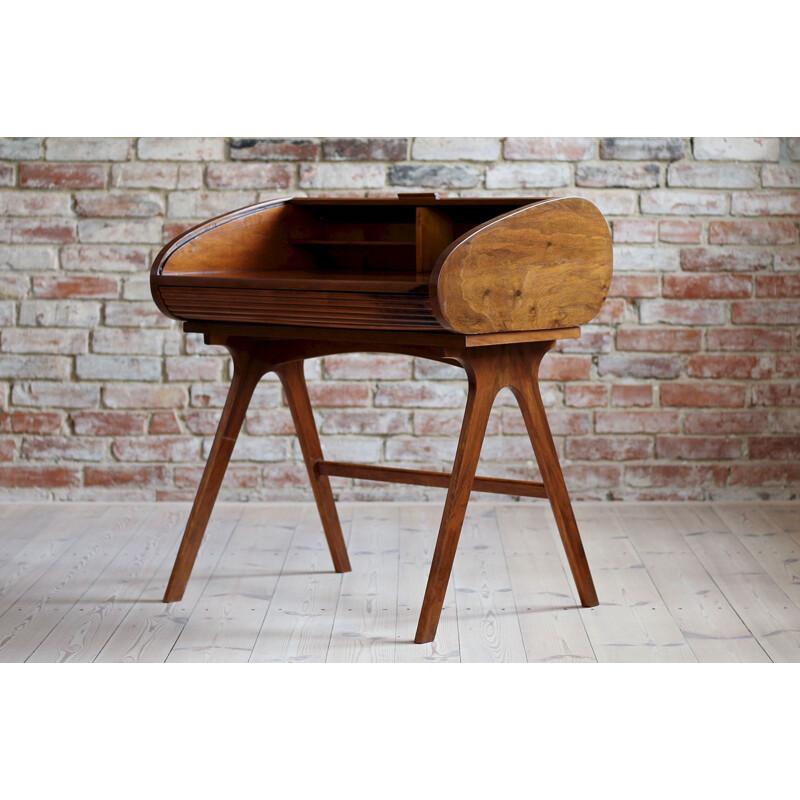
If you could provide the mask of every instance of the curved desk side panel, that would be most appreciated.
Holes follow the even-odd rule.
[[[597,314],[608,293],[612,272],[612,244],[608,225],[599,210],[589,201],[574,196],[538,202],[497,217],[467,232],[442,252],[432,272],[430,282],[433,311],[442,326],[457,333],[472,334],[563,328],[583,325]]]

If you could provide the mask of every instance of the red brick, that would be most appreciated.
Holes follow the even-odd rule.
[[[653,445],[651,437],[627,437],[613,436],[609,437],[595,436],[583,436],[578,438],[569,437],[566,442],[565,453],[567,458],[573,460],[641,460],[651,458],[653,453]]]
[[[558,411],[548,410],[547,417],[551,430],[554,436],[571,435],[583,435],[589,432],[589,418],[587,412],[567,411]],[[527,434],[523,418],[518,408],[514,409],[504,409],[502,420],[503,434]]]
[[[67,276],[44,275],[33,277],[33,294],[37,297],[54,299],[75,297],[80,298],[116,298],[119,294],[119,280],[116,278],[100,276]]]
[[[756,297],[770,297],[781,298],[800,297],[800,274],[796,275],[760,275],[756,276]]]
[[[464,387],[447,384],[427,382],[423,383],[398,382],[380,384],[376,392],[375,405],[379,407],[393,406],[398,407],[411,407],[434,408],[459,407],[466,396]],[[356,384],[355,385],[367,390],[367,395],[362,404],[366,405],[369,401],[368,387]],[[354,405],[357,403],[334,403],[338,405]]]
[[[618,274],[613,275],[609,293],[610,297],[632,298],[649,297],[658,297],[660,294],[659,279],[659,275],[638,275]]]
[[[631,385],[615,384],[611,389],[611,403],[612,407],[651,406],[653,401],[653,387],[649,385]]]
[[[751,459],[762,460],[789,460],[800,461],[800,436],[768,436],[763,437],[750,437],[749,452]]]
[[[80,485],[80,468],[63,466],[36,466],[11,465],[7,466],[0,466],[0,486],[16,488],[63,488],[76,487]]]
[[[722,485],[727,474],[727,468],[723,469],[702,465],[631,465],[626,467],[625,472],[626,482],[632,486],[662,486],[685,487]]]
[[[800,383],[773,383],[764,385],[757,385],[753,387],[753,397],[752,404],[756,406],[800,406]]]
[[[772,486],[795,486],[800,484],[800,464],[752,464],[745,463],[731,465],[730,486],[740,485],[753,487]]]
[[[644,219],[619,219],[613,221],[612,225],[614,242],[625,243],[655,243],[657,234],[658,223],[656,220]]]
[[[284,165],[272,164],[257,164],[232,163],[214,165],[207,167],[206,178],[208,187],[214,189],[235,189],[239,188],[272,189],[288,189],[291,185],[294,172],[292,168]]]
[[[619,486],[622,471],[619,466],[607,464],[568,464],[563,467],[564,478],[570,492],[581,490],[604,489]]]
[[[714,355],[702,354],[693,356],[687,362],[687,376],[702,378],[747,378],[758,380],[769,378],[772,373],[772,356],[736,355]]]
[[[163,226],[163,235],[162,239],[163,243],[167,243],[171,241],[197,225],[201,220],[192,221],[184,220],[165,220]]]
[[[581,331],[581,336],[576,339],[561,339],[553,350],[553,352],[574,353],[583,353],[596,354],[610,352],[613,334],[611,330],[604,329],[594,330],[588,327],[583,327]]]
[[[145,433],[145,414],[109,411],[83,411],[71,413],[75,435],[100,436],[133,435]]]
[[[175,411],[157,411],[152,414],[148,430],[149,434],[178,434],[182,432],[180,424]]]
[[[429,411],[418,411],[413,411],[413,433],[417,436],[439,436],[458,437],[462,426],[463,410]],[[501,432],[501,411],[496,407],[490,416],[486,431],[486,436],[495,436]],[[517,434],[525,431],[523,423],[516,427]]]
[[[688,352],[701,350],[702,341],[702,332],[695,329],[648,329],[635,328],[631,329],[621,329],[617,332],[616,345],[618,350],[669,352]]]
[[[22,459],[39,460],[102,461],[106,453],[106,442],[99,440],[93,440],[67,436],[59,437],[55,436],[35,437],[28,436],[23,439],[21,454]]]
[[[598,411],[596,412],[595,429],[596,433],[680,433],[680,416],[678,412],[663,410],[633,411]]]
[[[615,324],[623,322],[625,319],[628,306],[627,302],[623,299],[609,298],[604,303],[597,315],[592,320],[592,324]]]
[[[61,428],[65,415],[61,412],[35,412],[19,410],[8,412],[0,413],[0,431],[21,434],[57,434]]]
[[[106,167],[101,165],[69,164],[24,163],[19,165],[19,174],[20,186],[24,188],[64,188],[83,189],[94,188],[101,189],[105,187],[106,181]]]
[[[749,271],[767,268],[772,265],[772,255],[769,251],[737,248],[697,247],[681,249],[681,266],[683,270],[695,272],[712,271]]]
[[[800,434],[800,413],[793,407],[772,409],[769,413],[769,429],[770,431],[784,435],[792,433]],[[753,412],[766,414],[768,412]]]
[[[742,439],[726,437],[661,436],[657,436],[656,441],[656,453],[658,459],[683,460],[729,460],[741,458],[743,450]]]
[[[673,243],[680,243],[699,244],[701,240],[702,230],[702,222],[694,220],[662,220],[659,226],[659,237],[662,242]]]
[[[752,293],[752,277],[741,275],[714,274],[704,275],[664,275],[663,296],[670,298],[707,298],[716,299],[749,297]]]
[[[320,152],[320,144],[312,139],[240,139],[231,139],[230,148],[231,158],[235,160],[244,160],[311,161],[316,160]]]
[[[609,375],[627,378],[660,378],[664,379],[677,377],[681,368],[681,361],[679,356],[642,356],[620,355],[600,355],[598,359],[598,375],[603,376]]]
[[[791,331],[765,328],[746,328],[744,329],[710,329],[707,334],[707,349],[711,351],[718,350],[759,351],[778,351],[791,349]]]
[[[685,432],[689,434],[743,434],[758,433],[766,431],[768,426],[768,414],[764,411],[690,411],[685,414],[684,420]]]
[[[777,355],[775,374],[777,377],[792,378],[800,378],[800,355]]]
[[[370,404],[371,396],[370,386],[362,383],[335,382],[329,381],[327,382],[311,382],[308,387],[312,406],[317,407],[363,406]],[[388,403],[392,406],[396,403]]]
[[[754,245],[791,244],[797,241],[797,234],[795,222],[788,220],[774,220],[759,219],[755,220],[714,221],[709,224],[709,244],[750,244]]]
[[[86,466],[84,474],[84,484],[88,487],[141,487],[164,486],[168,480],[167,468],[163,466],[125,466],[109,465],[107,466]]]
[[[16,243],[49,243],[58,244],[74,242],[76,238],[76,227],[74,222],[65,219],[37,217],[38,218],[19,218],[11,219],[11,240]]]
[[[699,407],[740,407],[745,405],[746,388],[740,385],[732,384],[673,383],[663,383],[660,388],[661,405],[668,406]]]
[[[800,324],[800,300],[777,300],[749,301],[736,301],[731,304],[731,317],[733,324],[790,324],[795,325]]]
[[[670,324],[701,325],[720,325],[725,323],[727,315],[725,307],[721,304],[706,301],[678,300],[641,300],[640,305],[640,321],[645,324],[661,323]]]
[[[590,137],[580,138],[556,137],[544,138],[526,138],[510,137],[505,140],[504,149],[504,155],[506,159],[512,159],[556,161],[574,161],[592,158],[594,149],[594,142]]]
[[[573,407],[585,407],[606,406],[608,403],[608,387],[603,385],[591,385],[569,384],[565,386],[565,405]]]
[[[586,380],[590,377],[591,361],[591,356],[572,356],[556,354],[549,356],[542,361],[539,373],[540,380]]]

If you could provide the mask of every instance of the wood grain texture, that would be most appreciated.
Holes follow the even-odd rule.
[[[581,617],[576,611],[580,605],[559,555],[560,544],[553,535],[548,520],[548,512],[543,504],[519,504],[514,506],[500,505],[496,507],[497,520],[526,656],[527,662],[594,662],[596,658]]]
[[[475,334],[579,326],[594,318],[607,295],[612,275],[612,252],[610,232],[602,215],[590,202],[579,198],[562,198],[537,203],[509,213],[466,234],[441,255],[431,275],[431,290],[434,313],[445,328],[462,333]]]
[[[594,574],[601,603],[597,607],[579,610],[597,660],[605,662],[693,662],[697,660],[675,621],[665,606],[653,581],[614,513],[608,506],[583,505],[579,518],[588,555],[594,567]]]
[[[661,508],[644,504],[633,504],[614,509],[624,529],[671,615],[678,625],[685,640],[698,660],[704,662],[769,662],[769,658],[698,559],[687,542]]]
[[[278,663],[297,662],[324,663],[328,653],[334,619],[342,585],[342,576],[331,568],[329,551],[315,510],[308,504],[295,511],[295,518],[299,517],[284,566],[274,591],[273,598],[259,631],[250,656],[252,662]],[[347,540],[352,525],[353,507],[345,504],[342,508],[341,520],[343,532]]]
[[[584,503],[575,508],[604,605],[591,609],[579,608],[550,509],[542,502],[471,504],[434,641],[424,645],[411,644],[419,601],[435,539],[437,503],[342,504],[340,511],[345,536],[355,515],[357,538],[348,540],[357,573],[337,574],[330,567],[326,541],[313,504],[220,504],[210,523],[183,601],[164,606],[160,601],[169,572],[169,552],[178,540],[188,504],[19,504],[5,513],[3,535],[28,540],[7,565],[32,564],[11,592],[12,602],[0,617],[0,661],[87,661],[134,662],[241,660],[280,662],[343,660],[432,663],[459,661],[714,661],[800,661],[799,610],[785,589],[791,589],[791,563],[780,569],[783,546],[764,548],[797,535],[796,504]]]
[[[609,229],[598,209],[581,198],[542,199],[428,198],[355,202],[341,198],[284,198],[247,207],[205,222],[173,240],[157,256],[151,270],[151,290],[157,306],[172,318],[367,330],[447,330],[469,334],[487,334],[576,327],[595,316],[608,291],[611,273],[611,249]]]
[[[514,602],[512,588],[494,509],[486,506],[475,506],[465,521],[461,547],[453,572],[459,621],[461,661],[467,663],[501,663],[525,661],[526,657],[521,630]]]
[[[158,663],[165,662],[193,611],[226,548],[232,533],[244,511],[244,507],[231,504],[220,504],[210,522],[196,561],[195,578],[188,586],[181,601],[165,605],[161,601],[169,574],[170,563],[164,559],[138,600],[130,606],[127,614],[95,658],[96,663]],[[179,521],[186,513],[185,504],[173,504],[173,525],[169,539],[173,544],[179,539]]]
[[[800,647],[800,610],[763,569],[735,534],[728,529],[713,507],[695,504],[667,508],[669,515],[684,535],[698,558],[719,587],[736,609],[743,622],[773,661],[795,661]]]

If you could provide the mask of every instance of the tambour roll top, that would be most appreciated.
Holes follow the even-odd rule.
[[[335,198],[284,198],[248,207],[201,224],[176,238],[158,254],[150,275],[154,300],[164,313],[179,320],[205,320],[274,325],[358,329],[455,332],[468,335],[566,328],[584,324],[595,316],[608,293],[612,270],[611,240],[607,224],[595,206],[582,198],[439,198],[434,195],[412,195],[389,199]]]

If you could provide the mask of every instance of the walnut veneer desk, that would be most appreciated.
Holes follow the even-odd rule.
[[[594,317],[607,296],[612,272],[611,240],[605,219],[591,203],[581,198],[439,198],[433,193],[387,199],[286,198],[251,206],[208,221],[181,235],[164,248],[153,263],[150,284],[155,302],[166,315],[184,321],[184,330],[204,333],[206,343],[226,346],[233,358],[234,374],[218,428],[165,595],[165,603],[181,599],[253,391],[264,373],[275,371],[284,387],[336,571],[349,571],[350,566],[329,480],[330,475],[448,488],[447,496],[415,641],[422,644],[434,638],[471,490],[549,498],[582,604],[593,607],[598,601],[539,392],[537,367],[557,339],[579,337],[579,327]],[[357,351],[401,353],[463,366],[468,380],[468,398],[452,474],[327,461],[323,457],[302,369],[305,358]],[[543,481],[537,482],[474,476],[494,396],[508,386],[518,399]]]

